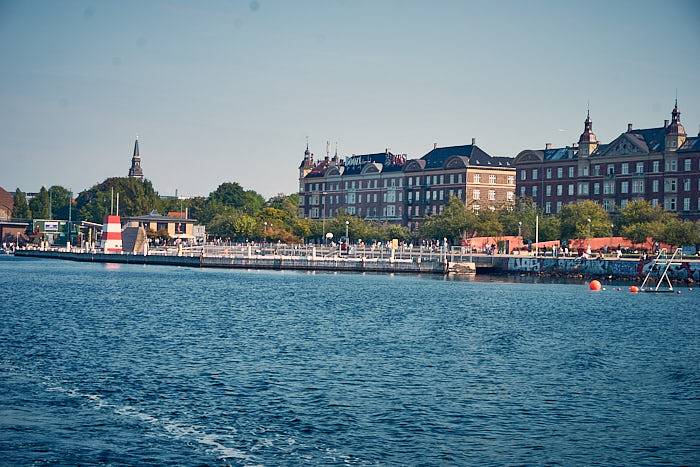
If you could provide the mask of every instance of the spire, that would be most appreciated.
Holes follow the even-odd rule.
[[[141,164],[139,151],[138,140],[138,133],[136,137],[134,149],[132,158],[132,162],[131,167],[128,174],[129,178],[135,178],[141,180],[145,177],[143,175],[143,171],[140,164]]]
[[[139,152],[138,139],[138,134],[136,134],[135,144],[134,148],[133,157],[136,158],[140,158]]]
[[[584,131],[581,135],[579,140],[579,144],[593,143],[597,143],[596,137],[592,129],[592,121],[590,117],[590,107],[587,113],[587,117],[584,123]]]
[[[307,135],[306,140],[306,149],[304,154],[306,159],[310,157],[309,144],[309,138]]]
[[[685,130],[683,126],[680,121],[680,112],[678,108],[677,101],[676,97],[674,109],[672,111],[672,117],[671,124],[667,127],[666,133],[670,135],[679,135],[684,136],[686,135]]]

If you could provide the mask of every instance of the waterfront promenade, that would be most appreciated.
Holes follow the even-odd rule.
[[[348,251],[320,246],[271,244],[252,244],[208,244],[203,246],[181,247],[170,246],[151,249],[142,254],[108,254],[76,248],[23,249],[16,252],[17,256],[41,257],[86,262],[94,262],[253,269],[299,270],[424,274],[475,273],[504,274],[525,274],[560,277],[601,278],[636,280],[644,277],[652,266],[651,259],[604,257],[561,257],[537,255],[533,252],[517,252],[513,254],[487,254],[471,251],[463,247],[435,248],[419,248],[351,247]],[[700,260],[680,260],[668,269],[670,279],[678,281],[696,282],[700,280]],[[652,270],[652,278],[658,273]]]

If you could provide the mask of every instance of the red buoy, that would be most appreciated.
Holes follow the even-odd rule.
[[[631,286],[629,290],[630,290],[631,293],[637,293],[639,292],[639,288],[638,287],[633,285],[634,286]]]
[[[601,284],[598,280],[594,280],[590,282],[589,286],[590,290],[597,291],[601,290]]]

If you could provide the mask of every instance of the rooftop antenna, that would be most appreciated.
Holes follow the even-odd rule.
[[[309,136],[306,136],[306,148],[308,151],[309,147]]]
[[[590,100],[588,100],[587,107],[587,118],[590,118]]]
[[[327,140],[326,152],[326,156],[329,157],[330,151],[330,142],[331,141]]]
[[[336,140],[335,145],[335,156],[337,159],[338,151],[338,143]]]
[[[677,108],[678,95],[678,91],[676,87],[675,94],[675,105]]]

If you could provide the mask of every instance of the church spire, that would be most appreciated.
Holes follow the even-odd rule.
[[[132,163],[129,172],[129,178],[135,178],[141,180],[144,178],[143,173],[141,166],[141,161],[139,152],[138,137],[138,133],[136,137],[132,159]]]

